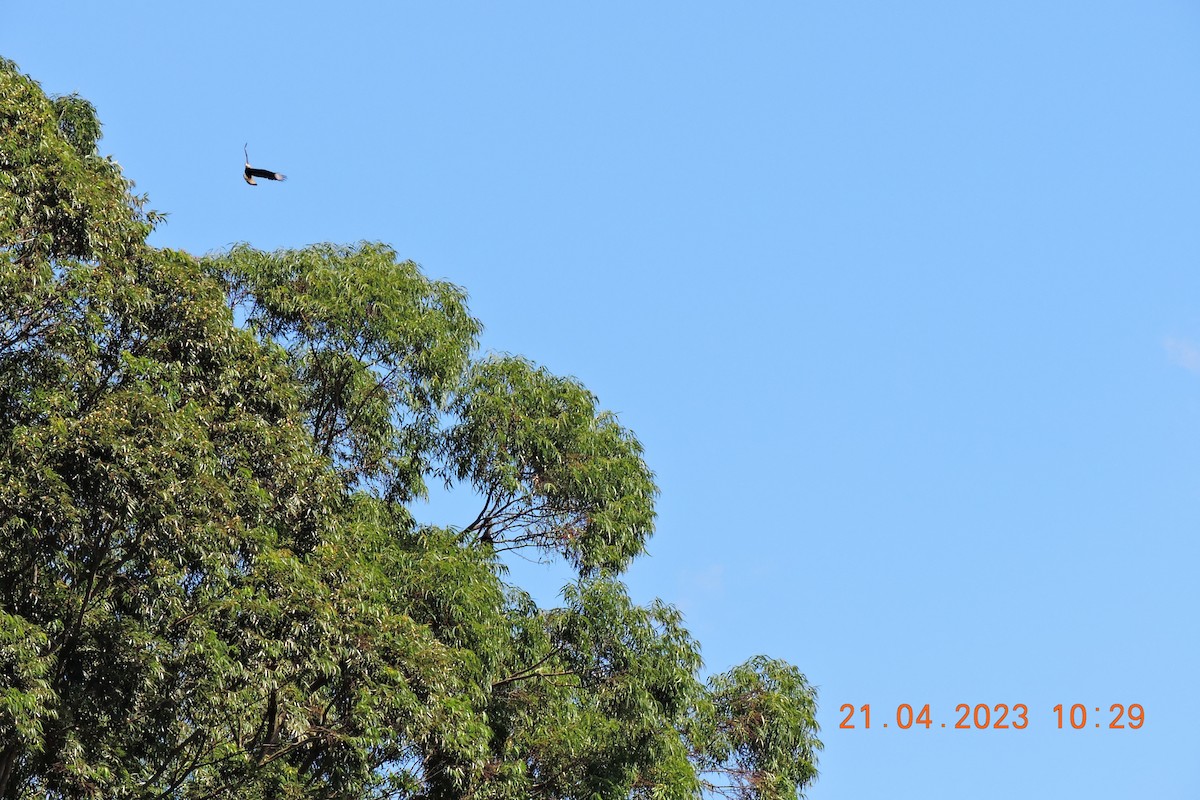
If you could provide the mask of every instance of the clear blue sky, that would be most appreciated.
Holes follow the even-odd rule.
[[[584,381],[643,441],[662,488],[659,532],[629,578],[636,596],[679,604],[715,672],[762,651],[795,662],[820,689],[825,748],[812,798],[1200,798],[1200,189],[1200,6],[1189,2],[1042,1],[461,3],[8,3],[0,16],[0,50],[54,93],[80,92],[99,107],[109,152],[170,219],[153,241],[199,253],[244,240],[262,248],[377,239],[468,290],[488,348],[519,353]],[[941,731],[958,703],[1027,703],[1027,730]],[[1093,729],[1112,703],[1144,705],[1143,730]],[[288,173],[289,182],[248,187],[241,180],[243,141],[255,164]],[[896,705],[931,703],[935,729],[895,730]],[[1100,707],[1084,731],[1056,730],[1055,703]],[[841,704],[872,704],[873,730],[839,730]]]

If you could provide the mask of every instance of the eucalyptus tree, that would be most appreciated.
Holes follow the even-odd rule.
[[[244,245],[200,258],[146,244],[157,218],[112,161],[97,154],[100,127],[92,106],[78,96],[51,98],[9,62],[0,62],[0,798],[546,798],[793,798],[814,780],[818,742],[815,692],[795,666],[760,657],[704,681],[699,647],[671,605],[632,603],[620,577],[653,532],[656,487],[637,440],[583,386],[518,357],[478,354],[479,327],[458,287],[428,278],[384,244],[367,243],[266,252]],[[519,548],[564,561],[576,575],[559,607],[542,607],[505,577],[504,553]],[[419,526],[407,510],[433,480],[461,486],[478,496],[479,513],[456,527]]]

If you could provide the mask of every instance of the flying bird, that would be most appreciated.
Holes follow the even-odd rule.
[[[266,178],[264,179],[280,181],[286,180],[286,176],[276,172],[252,167],[249,162],[248,155],[248,143],[244,145],[245,161],[244,178],[247,183],[251,185],[257,185],[255,177]]]

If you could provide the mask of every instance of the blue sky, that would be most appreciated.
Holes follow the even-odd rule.
[[[8,3],[0,23],[0,50],[55,94],[77,91],[98,105],[108,152],[169,219],[152,241],[199,253],[242,241],[264,248],[377,239],[468,290],[488,349],[519,353],[585,382],[642,440],[662,488],[658,535],[628,577],[635,595],[679,604],[715,672],[761,652],[793,661],[820,687],[825,750],[810,798],[1200,798],[1200,580],[1200,147],[1200,7],[1188,2],[1082,2],[442,3],[78,4]],[[957,703],[1028,704],[1027,730],[952,730]],[[1092,729],[1114,702],[1145,706],[1142,730]],[[288,173],[289,182],[248,187],[240,179],[244,141],[255,164]],[[931,705],[935,729],[895,730],[897,704]],[[872,704],[873,729],[839,730],[841,704]],[[1057,730],[1055,704],[1087,705],[1088,729]],[[552,597],[557,575],[518,563],[515,573]],[[423,513],[461,526],[455,498],[439,498]]]

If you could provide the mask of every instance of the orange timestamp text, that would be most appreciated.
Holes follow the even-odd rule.
[[[1030,725],[1030,713],[1027,704],[975,704],[961,703],[956,705],[954,714],[946,716],[944,721],[935,721],[930,703],[916,708],[907,702],[895,707],[894,727],[904,730],[913,728],[975,730],[1024,730]],[[1072,705],[1058,704],[1051,711],[1059,729],[1105,728],[1114,730],[1142,728],[1145,722],[1145,713],[1142,704],[1111,703],[1107,713],[1103,713],[1100,707],[1077,703]],[[847,702],[839,708],[845,716],[840,725],[841,729],[872,729],[871,704],[856,706]],[[881,728],[888,728],[893,724],[891,720],[882,722]]]

